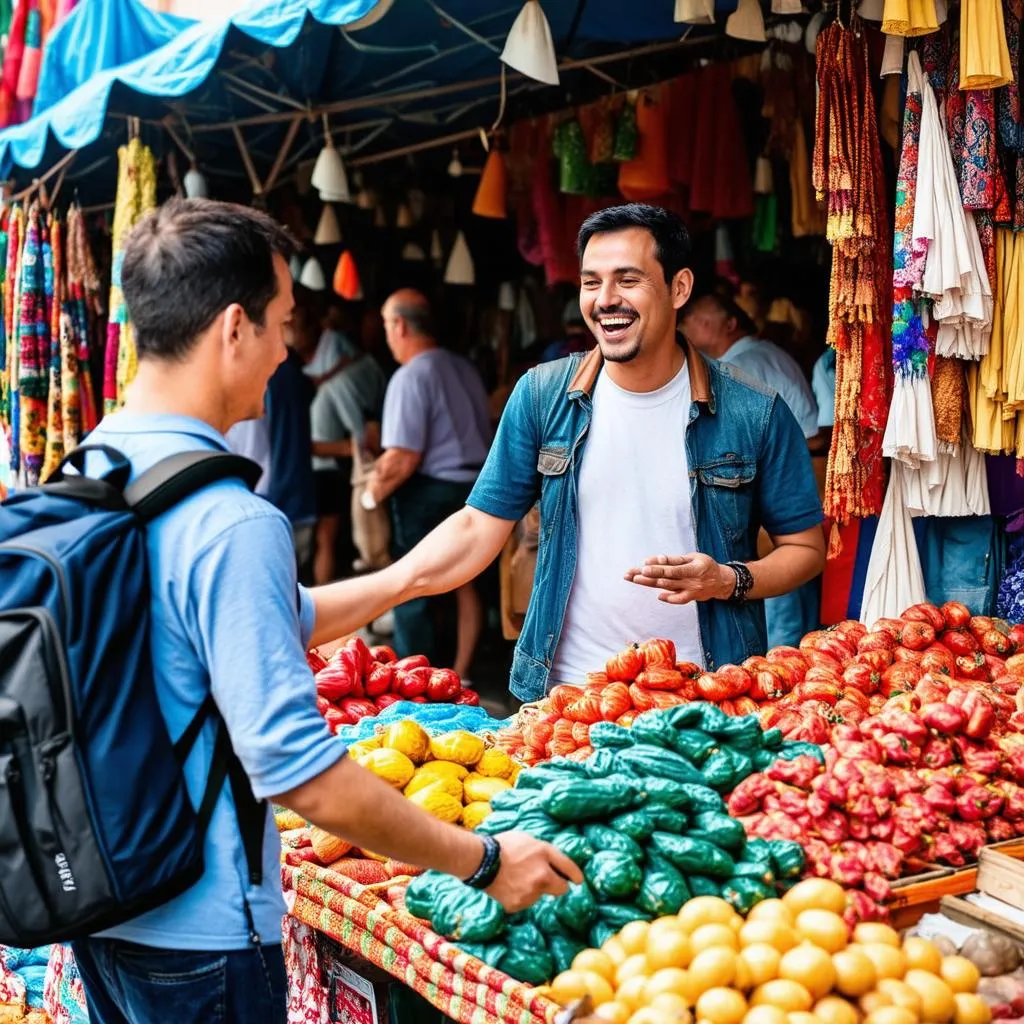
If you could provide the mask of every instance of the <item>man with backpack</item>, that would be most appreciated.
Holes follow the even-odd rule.
[[[0,779],[0,942],[25,946],[72,938],[93,1024],[285,1021],[286,977],[281,945],[280,849],[269,800],[364,848],[457,875],[516,910],[581,878],[577,867],[558,851],[523,834],[484,837],[441,823],[349,759],[318,713],[304,650],[329,637],[335,612],[296,582],[291,529],[283,513],[252,493],[252,465],[228,454],[224,434],[236,423],[261,416],[268,381],[285,356],[284,336],[292,309],[289,236],[262,212],[204,200],[172,201],[142,220],[126,244],[120,275],[138,350],[138,373],[122,411],[106,418],[44,488],[19,493],[0,509]]]

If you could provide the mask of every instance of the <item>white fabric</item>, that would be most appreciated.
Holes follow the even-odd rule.
[[[630,643],[660,636],[674,640],[679,659],[703,664],[696,604],[674,605],[659,601],[659,591],[626,581],[623,574],[653,556],[692,554],[696,549],[684,438],[691,403],[689,376],[685,366],[673,380],[656,391],[644,394],[628,392],[613,384],[607,372],[599,374],[593,396],[593,415],[578,478],[579,529],[576,570],[550,678],[557,682],[583,682],[587,672],[601,670],[607,659]]]
[[[905,55],[905,41],[903,36],[886,35],[880,73],[881,78],[894,74],[902,74]]]
[[[958,446],[940,445],[935,459],[915,469],[901,463],[893,462],[893,473],[902,473],[904,480],[904,492],[907,509],[911,515],[943,516],[988,515],[991,511],[988,491],[984,455],[973,447],[968,436]]]
[[[931,85],[922,74],[916,52],[908,60],[909,89],[921,92],[923,104],[913,233],[914,241],[928,240],[928,250],[920,291],[934,300],[933,317],[939,324],[936,351],[939,355],[967,359],[979,359],[987,353],[992,324],[993,298],[974,217],[964,210],[942,117]]]
[[[930,382],[929,378],[923,375],[909,378],[897,373],[894,383],[894,388],[883,443],[883,455],[898,460],[915,469],[922,464],[934,461],[937,455],[937,442]]]
[[[868,625],[881,617],[896,617],[913,604],[927,600],[922,568],[914,534],[911,517],[907,509],[903,489],[904,478],[902,472],[894,471],[891,475],[867,569],[860,621]]]

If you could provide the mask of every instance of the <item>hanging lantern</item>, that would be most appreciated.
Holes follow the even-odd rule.
[[[559,85],[557,59],[550,27],[538,0],[527,0],[510,30],[500,59],[503,63],[527,77],[549,85]]]
[[[196,198],[208,198],[208,185],[205,176],[198,170],[197,166],[193,163],[184,178],[183,184],[186,196],[191,199]]]
[[[330,203],[324,203],[314,238],[314,244],[319,245],[332,245],[342,242],[342,237],[338,221],[333,208]]]
[[[403,247],[402,254],[402,260],[409,262],[426,262],[426,255],[420,245],[410,242]]]
[[[439,233],[436,229],[432,232],[430,253],[431,259],[439,268],[444,258],[444,253]]]
[[[453,155],[447,169],[448,175],[453,178],[460,178],[464,172],[459,153],[457,148],[453,150]]]
[[[341,155],[327,134],[325,144],[318,157],[312,175],[312,184],[317,190],[323,202],[337,202],[348,203],[352,201],[347,175]]]
[[[361,301],[364,296],[360,277],[356,263],[350,251],[346,250],[340,257],[336,267],[333,279],[333,291],[347,301]]]
[[[405,230],[413,227],[415,222],[411,211],[409,207],[406,203],[402,203],[398,209],[396,217],[396,228]]]
[[[292,255],[289,265],[289,269],[293,282],[299,282],[301,278],[303,270],[303,263],[297,253]]]
[[[739,0],[739,4],[735,12],[727,19],[725,31],[729,37],[752,42],[765,42],[766,38],[763,13],[758,0]]]
[[[517,302],[516,291],[514,283],[510,281],[506,281],[501,284],[499,288],[497,305],[500,311],[510,313],[515,310]]]
[[[503,154],[493,147],[486,162],[476,194],[472,209],[475,215],[488,218],[503,219],[507,218],[507,201],[508,179],[506,163]]]
[[[674,22],[696,25],[709,25],[714,24],[714,0],[676,0]]]
[[[773,170],[771,162],[768,157],[762,155],[758,157],[755,167],[754,188],[754,193],[760,195],[770,195],[774,193]]]
[[[452,285],[464,285],[471,286],[475,284],[475,270],[471,254],[462,232],[460,231],[457,236],[445,270],[444,283]]]
[[[303,266],[299,279],[300,284],[312,291],[324,291],[326,288],[326,282],[322,267],[315,257],[310,257]]]

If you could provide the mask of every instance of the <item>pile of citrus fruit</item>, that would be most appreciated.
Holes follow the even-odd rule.
[[[916,936],[902,941],[895,930],[881,923],[859,923],[851,935],[842,917],[847,893],[836,883],[822,879],[808,879],[797,884],[781,898],[758,903],[745,919],[720,897],[699,897],[689,900],[677,915],[631,923],[602,947],[581,952],[568,970],[556,977],[546,993],[564,1006],[588,996],[594,1008],[594,1020],[614,1024],[935,1024],[989,1024],[990,1009],[976,992],[980,974],[973,964],[959,956],[943,957],[933,944]]]

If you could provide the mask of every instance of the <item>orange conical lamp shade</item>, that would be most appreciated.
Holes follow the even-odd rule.
[[[618,183],[619,191],[627,200],[641,202],[655,199],[670,191],[665,113],[665,106],[659,94],[655,96],[642,97],[636,106],[637,122],[637,147],[635,159],[620,164]]]
[[[363,297],[362,284],[356,263],[350,251],[346,250],[341,256],[336,267],[333,279],[333,291],[347,301],[360,301]]]
[[[473,213],[479,216],[497,219],[505,219],[507,215],[508,174],[504,156],[497,149],[492,149],[484,167],[473,205]]]

